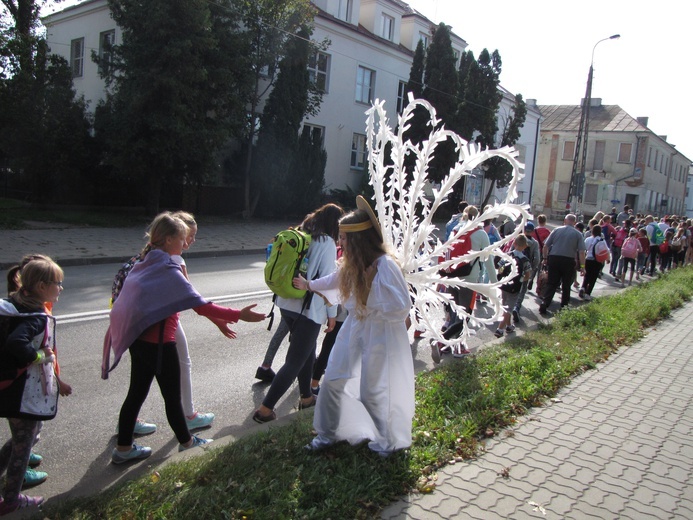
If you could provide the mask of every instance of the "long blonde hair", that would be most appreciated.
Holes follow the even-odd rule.
[[[156,216],[150,225],[146,233],[148,240],[147,244],[140,254],[143,259],[148,252],[154,249],[160,249],[165,245],[167,237],[176,237],[181,236],[186,237],[189,229],[186,223],[180,218],[168,211],[165,211]]]
[[[363,231],[346,233],[346,244],[340,264],[340,290],[343,300],[347,300],[353,293],[356,303],[356,317],[360,319],[366,316],[366,305],[373,278],[368,276],[367,269],[381,256],[387,253],[381,238],[375,228],[370,228]],[[340,224],[355,224],[368,221],[369,217],[368,212],[361,210],[355,210],[345,216],[340,220]]]
[[[40,283],[48,284],[62,281],[63,277],[63,271],[58,264],[48,257],[43,256],[30,261],[23,266],[20,273],[20,285],[18,289],[11,294],[11,299],[18,304],[33,310],[41,311],[45,310],[44,301],[38,293]]]

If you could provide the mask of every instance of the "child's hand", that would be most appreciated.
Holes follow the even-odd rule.
[[[39,350],[37,359],[34,362],[34,364],[47,364],[51,363],[55,361],[55,356],[52,349],[48,347]]]
[[[68,396],[72,394],[72,389],[71,385],[70,385],[59,378],[58,377],[59,389],[59,394],[62,396]]]
[[[294,288],[301,290],[308,290],[308,283],[306,279],[302,276],[301,275],[297,276],[292,279],[292,284]]]
[[[331,332],[334,328],[336,325],[336,318],[329,318],[328,316],[327,325],[327,326],[324,332],[327,333]]]
[[[248,306],[241,309],[240,314],[240,320],[248,322],[258,322],[263,320],[266,318],[266,314],[258,313],[252,310],[258,304],[253,304]]]
[[[237,337],[235,332],[231,328],[231,323],[220,319],[216,319],[210,318],[210,319],[218,328],[224,336],[230,339],[234,339]]]

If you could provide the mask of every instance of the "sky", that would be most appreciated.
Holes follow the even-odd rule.
[[[667,142],[693,162],[693,105],[689,94],[693,86],[693,70],[689,57],[693,49],[693,29],[686,2],[666,0],[655,2],[612,0],[583,0],[579,2],[558,2],[554,0],[497,0],[486,3],[464,0],[405,0],[412,7],[436,23],[443,22],[451,26],[454,33],[464,39],[476,57],[485,48],[499,51],[502,60],[501,85],[514,94],[521,93],[524,99],[536,99],[539,105],[579,105],[585,94],[590,63],[594,49],[592,98],[601,98],[604,105],[618,105],[633,117],[649,117],[648,126],[656,135],[667,135]],[[598,41],[620,33],[620,39],[602,41],[595,47]]]
[[[594,49],[592,98],[601,98],[604,105],[618,105],[633,117],[649,117],[648,128],[658,135],[667,136],[667,142],[693,162],[693,106],[689,92],[693,87],[693,70],[689,57],[693,49],[693,35],[687,2],[679,0],[662,0],[655,2],[624,0],[582,0],[578,2],[558,2],[554,0],[497,0],[485,3],[466,0],[405,0],[412,7],[436,23],[443,21],[452,27],[454,33],[466,41],[476,57],[485,48],[499,51],[502,61],[501,84],[514,94],[521,93],[524,99],[536,99],[539,105],[579,105],[585,95],[588,72]],[[50,12],[79,2],[75,0],[67,0],[46,11]],[[620,39],[603,41],[595,47],[598,41],[620,33]]]

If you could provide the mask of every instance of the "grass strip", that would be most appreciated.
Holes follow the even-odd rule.
[[[44,516],[53,519],[140,518],[144,519],[207,518],[238,519],[356,519],[377,518],[382,508],[396,498],[412,491],[429,492],[435,488],[435,471],[452,460],[470,459],[478,455],[481,440],[510,426],[531,407],[540,406],[576,375],[595,367],[619,348],[634,343],[644,335],[646,328],[669,316],[671,312],[693,296],[693,266],[674,270],[661,278],[559,313],[551,323],[481,351],[479,355],[445,364],[433,371],[419,374],[416,381],[416,414],[413,427],[414,441],[411,450],[383,459],[363,445],[355,448],[342,443],[315,456],[302,448],[312,438],[310,413],[288,425],[251,435],[199,457],[164,467],[159,474],[143,477],[93,497],[70,500],[58,506],[44,509]]]

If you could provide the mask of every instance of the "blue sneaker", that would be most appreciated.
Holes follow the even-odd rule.
[[[181,452],[192,448],[199,447],[206,447],[206,445],[214,441],[212,439],[206,439],[193,435],[191,440],[193,441],[191,445],[186,447],[182,444],[179,445],[179,452]]]
[[[29,468],[27,468],[25,472],[24,480],[22,485],[22,489],[31,487],[36,486],[46,481],[48,477],[46,472],[39,471]]]
[[[135,425],[134,431],[134,435],[148,435],[154,433],[157,429],[157,425],[152,423],[148,423],[138,418]],[[119,432],[119,426],[117,425],[115,431],[117,435]]]
[[[214,413],[202,413],[196,412],[192,419],[188,419],[186,416],[186,422],[187,426],[190,431],[197,429],[205,428],[211,426],[212,423],[215,417]]]
[[[133,444],[131,449],[126,452],[122,452],[114,448],[112,454],[112,462],[115,464],[121,464],[126,462],[145,459],[152,455],[152,451],[150,447],[145,447]]]
[[[44,458],[40,455],[32,451],[30,455],[28,466],[32,468],[40,465],[43,459]]]

